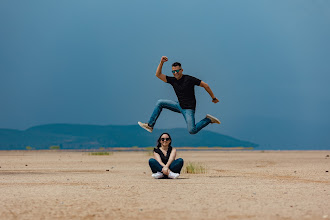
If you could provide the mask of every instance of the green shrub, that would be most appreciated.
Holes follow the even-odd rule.
[[[153,156],[154,154],[153,153],[154,147],[146,147],[145,149],[147,153],[147,156]]]
[[[153,156],[154,155],[153,151],[147,151],[147,156]]]
[[[207,172],[206,166],[201,163],[193,162],[187,162],[183,169],[184,174],[185,173],[198,174],[203,174]]]
[[[49,149],[52,150],[59,150],[60,148],[60,146],[58,146],[52,145],[54,146],[50,146]]]
[[[88,154],[94,156],[105,155],[111,155],[114,153],[112,152],[91,152]]]

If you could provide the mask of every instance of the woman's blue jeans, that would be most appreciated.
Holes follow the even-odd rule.
[[[195,123],[195,110],[191,109],[182,109],[180,105],[177,101],[165,100],[158,100],[158,101],[148,123],[149,127],[154,127],[155,124],[163,108],[168,109],[175,112],[180,113],[182,114],[187,124],[187,128],[190,134],[194,134],[198,133],[201,129],[208,125],[211,121],[209,118],[205,118],[196,124]]]
[[[180,173],[183,166],[184,162],[182,158],[179,158],[175,160],[170,164],[169,168],[172,172],[176,173]],[[163,168],[156,159],[152,158],[150,158],[149,161],[149,165],[152,171],[152,173],[162,172],[162,168]]]

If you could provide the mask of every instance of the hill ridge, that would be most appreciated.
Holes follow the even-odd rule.
[[[257,144],[241,140],[215,132],[206,130],[202,130],[198,134],[192,135],[188,133],[187,129],[183,128],[159,129],[154,129],[153,133],[148,132],[136,125],[97,125],[81,124],[58,123],[54,124],[46,124],[34,126],[22,131],[13,129],[0,129],[0,150],[22,150],[29,146],[34,149],[49,149],[50,146],[60,146],[61,149],[93,149],[103,147],[146,147],[155,146],[157,139],[161,133],[168,132],[172,138],[172,145],[178,147],[188,146],[193,147],[207,146],[210,147],[257,147]]]

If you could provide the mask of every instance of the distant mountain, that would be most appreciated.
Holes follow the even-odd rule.
[[[9,129],[0,129],[0,150],[15,150],[24,149],[28,146],[34,149],[49,149],[50,146],[60,146],[61,149],[93,149],[103,147],[146,147],[155,146],[157,139],[162,132],[167,132],[171,135],[173,146],[178,147],[185,147],[183,146],[196,147],[204,146],[211,147],[257,147],[258,145],[254,143],[239,140],[232,137],[209,131],[204,130],[195,135],[189,134],[187,130],[182,128],[170,129],[154,129],[153,133],[149,133],[137,125],[122,126],[118,125],[111,125],[107,126],[93,125],[65,124],[47,124],[38,126],[32,127],[24,131]]]

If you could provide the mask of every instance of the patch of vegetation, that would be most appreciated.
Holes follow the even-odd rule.
[[[60,148],[60,146],[58,146],[52,145],[54,146],[50,146],[49,149],[52,150],[59,150]]]
[[[153,156],[154,154],[153,153],[154,147],[147,147],[145,148],[148,156]]]
[[[154,155],[153,151],[147,151],[147,156],[153,156]]]
[[[201,163],[195,162],[190,162],[188,161],[184,167],[183,170],[184,173],[197,174],[205,174],[207,171],[207,169],[205,165]]]
[[[94,156],[105,155],[111,155],[114,153],[112,152],[91,152],[88,154]]]

